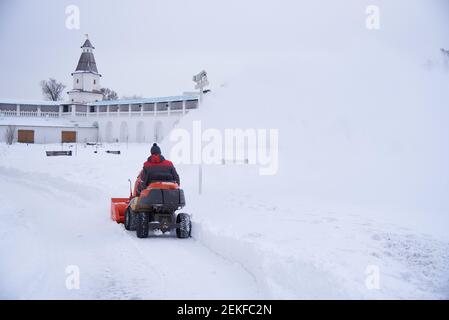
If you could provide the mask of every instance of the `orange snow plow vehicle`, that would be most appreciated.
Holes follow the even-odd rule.
[[[135,182],[133,190],[130,190],[130,196],[127,198],[111,198],[111,218],[118,223],[123,223],[126,230],[135,231],[138,238],[147,238],[150,230],[159,230],[163,233],[176,229],[176,234],[178,238],[187,238],[191,236],[191,224],[190,215],[186,213],[177,213],[175,212],[185,206],[185,200],[184,193],[177,183],[169,181],[160,181],[151,183],[137,195],[137,191],[141,180],[141,171]]]

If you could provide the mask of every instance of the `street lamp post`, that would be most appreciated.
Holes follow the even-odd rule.
[[[203,98],[203,89],[209,85],[209,82],[207,76],[207,72],[204,70],[194,76],[192,80],[195,82],[195,89],[199,89],[200,94],[199,97],[199,102],[201,105]]]
[[[204,70],[194,76],[192,80],[195,82],[195,89],[199,89],[200,94],[199,95],[199,105],[201,105],[203,100],[203,92],[204,88],[208,86],[209,82],[207,76],[207,72]],[[203,181],[203,172],[202,163],[200,163],[198,169],[198,192],[200,195],[202,194],[203,186],[202,187]]]

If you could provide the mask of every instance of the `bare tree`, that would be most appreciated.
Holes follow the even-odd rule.
[[[62,93],[66,86],[52,78],[48,79],[50,80],[42,80],[40,83],[42,90],[42,92],[45,98],[52,101],[57,101],[62,99]]]
[[[103,100],[117,100],[118,98],[118,94],[113,90],[109,88],[101,88],[100,90],[103,95]]]
[[[16,128],[15,126],[9,125],[6,130],[5,133],[5,138],[6,142],[8,145],[12,145],[15,136]]]

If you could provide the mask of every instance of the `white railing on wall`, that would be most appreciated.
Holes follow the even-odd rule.
[[[17,116],[17,111],[5,110],[0,110],[0,116]]]
[[[20,116],[23,117],[36,117],[38,116],[38,112],[36,111],[20,111]]]
[[[47,112],[27,111],[19,111],[19,115],[17,111],[7,110],[0,110],[0,115],[2,116],[15,117],[19,116],[20,117],[41,117],[54,118],[58,118],[60,113],[56,112]]]
[[[54,118],[59,118],[59,112],[41,112],[41,115],[39,116],[43,117]]]
[[[133,116],[131,117],[164,115],[177,114],[185,114],[193,108],[178,109],[172,109],[168,108],[170,109],[151,111],[120,111],[98,112],[87,112],[83,111],[69,112],[46,112],[42,111],[6,110],[0,110],[0,116],[7,117],[45,117],[49,118],[70,117],[83,117],[81,118],[90,117],[126,117]]]

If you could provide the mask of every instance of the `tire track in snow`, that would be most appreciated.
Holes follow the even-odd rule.
[[[70,194],[70,198],[77,197],[81,200],[86,200],[86,201],[95,199],[94,195],[98,193],[100,189],[93,187],[66,180],[65,178],[59,177],[55,177],[49,174],[32,172],[28,172],[14,168],[0,166],[0,176],[2,176],[2,180],[19,181],[25,186],[28,186],[37,190],[45,190],[50,193]]]
[[[51,291],[56,286],[53,280],[56,274],[60,275],[60,285],[64,284],[64,260],[76,260],[77,256],[83,255],[62,250],[55,242],[65,240],[57,236],[57,232],[52,235],[56,239],[43,239],[38,235],[46,226],[39,222],[40,218],[33,213],[34,209],[29,206],[25,210],[26,233],[28,237],[27,242],[32,241],[35,249],[39,251],[40,261],[33,261],[33,271],[30,276],[31,280],[27,283],[26,294],[22,295],[23,298],[38,297],[48,297],[61,298],[60,294],[66,294],[70,297],[78,296],[76,291],[69,293],[63,292],[65,288],[59,288],[59,292],[55,295]],[[91,200],[90,190],[77,184],[54,178],[47,179],[46,184],[55,182],[56,186],[40,187],[44,178],[49,178],[44,174],[32,174],[13,169],[0,168],[0,177],[14,190],[23,190],[22,194],[30,193],[31,200],[63,196],[72,201],[63,204],[62,208],[66,207],[66,210],[62,210],[66,216],[61,219],[70,218],[76,221],[72,215],[78,212],[69,206],[72,202]],[[94,274],[101,275],[100,278],[93,275],[94,281],[88,280],[92,270],[81,270],[82,274],[87,275],[84,279],[90,282],[102,283],[102,279],[106,277],[101,270],[107,270],[101,260],[109,261],[110,257],[101,253],[95,257],[91,254],[93,261],[97,258],[99,266],[94,270]],[[117,273],[121,275],[114,274],[111,280],[106,278],[120,287],[115,289],[120,292],[132,291],[133,287],[127,290],[128,283],[123,283],[121,276],[126,275],[126,270]],[[125,247],[121,252],[128,253],[125,260],[134,267],[143,265],[132,259],[135,255],[129,252],[129,247]],[[70,227],[65,232],[75,234],[79,232],[77,225],[73,227],[63,224],[52,226],[56,229]],[[98,296],[95,292],[93,297],[100,298],[110,294],[109,290],[99,288]],[[71,191],[74,186],[83,192],[77,192],[72,198]],[[43,210],[45,214],[52,216],[51,210]],[[35,207],[44,205],[45,203],[35,203]],[[113,267],[120,269],[124,267],[120,265]],[[141,296],[147,296],[142,289]],[[53,230],[45,230],[48,235]],[[146,276],[145,279],[151,279],[151,276]],[[9,225],[10,230],[15,225]],[[85,247],[86,251],[93,250]],[[118,248],[115,242],[113,247]],[[81,199],[76,199],[77,195]],[[19,208],[22,203],[18,203]],[[96,231],[93,227],[91,231]],[[116,232],[110,228],[111,232]],[[22,277],[27,275],[22,273]]]
[[[134,239],[133,240],[125,229],[120,230],[122,231],[123,237],[127,243],[131,244],[138,254],[139,258],[140,257],[139,261],[141,262],[145,262],[146,263],[141,263],[150,271],[149,275],[151,272],[155,272],[158,276],[162,285],[161,287],[163,292],[158,298],[162,298],[162,299],[166,298],[166,284],[165,275],[159,270],[156,267],[153,263],[151,263],[143,252]]]

